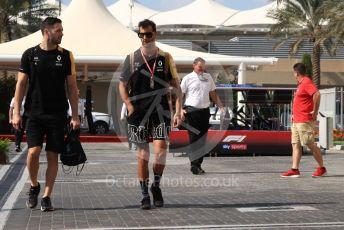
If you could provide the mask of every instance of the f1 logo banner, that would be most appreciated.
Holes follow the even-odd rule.
[[[237,135],[228,135],[230,136],[226,136],[222,141],[223,142],[242,142],[246,137],[247,136]]]
[[[228,130],[224,131],[220,130],[209,130],[208,132],[206,144],[208,147],[213,149],[212,152],[216,152],[220,154],[233,154],[237,155],[244,154],[273,154],[271,155],[287,154],[291,153],[291,131],[279,131],[233,130]],[[186,152],[189,146],[189,138],[186,130],[170,131],[170,152]]]

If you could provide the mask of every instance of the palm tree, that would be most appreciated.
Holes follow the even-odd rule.
[[[43,18],[47,16],[55,16],[56,14],[57,8],[44,3],[46,0],[26,0],[22,1],[14,0],[0,0],[0,43],[13,40],[14,39],[19,38],[33,32],[37,31]],[[20,21],[20,23],[17,22]]]
[[[335,53],[337,48],[344,45],[344,1],[340,0],[333,0],[330,2],[326,2],[323,6],[327,9],[326,12],[327,14],[330,19],[328,25],[330,29],[329,33],[330,33],[333,38],[334,42],[334,46],[332,50],[335,55]]]
[[[17,19],[20,12],[27,7],[27,2],[23,1],[9,0],[0,0],[0,42],[2,42],[12,40],[12,36],[14,31],[13,28],[17,23]]]
[[[297,53],[300,47],[307,41],[313,43],[312,56],[312,63],[313,81],[318,88],[320,85],[320,59],[322,51],[326,51],[330,53],[333,49],[333,41],[329,32],[329,28],[326,24],[329,22],[330,18],[326,11],[325,6],[333,5],[333,0],[277,0],[278,5],[277,9],[269,11],[268,16],[276,20],[278,22],[271,26],[271,35],[280,37],[280,41],[275,48],[280,47],[285,42],[290,39],[293,41],[290,46],[289,53],[291,56]]]

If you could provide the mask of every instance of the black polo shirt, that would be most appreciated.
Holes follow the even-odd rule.
[[[75,75],[75,65],[73,55],[70,51],[59,47],[53,50],[46,51],[41,49],[39,45],[28,49],[23,54],[21,60],[20,72],[27,74],[29,79],[29,86],[26,99],[25,108],[25,113],[27,116],[44,117],[55,117],[66,116],[68,108],[65,86],[66,78],[71,75]]]

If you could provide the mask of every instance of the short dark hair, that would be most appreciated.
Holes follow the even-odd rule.
[[[296,63],[296,65],[295,63],[293,67],[294,71],[295,71],[299,74],[301,75],[305,75],[306,73],[306,68],[305,64],[301,63]]]
[[[198,58],[194,59],[193,64],[195,64],[195,66],[198,62],[205,63],[205,60],[202,58],[200,57],[196,57]]]
[[[42,21],[41,26],[41,30],[42,34],[44,33],[44,29],[45,29],[54,25],[57,23],[62,23],[62,22],[59,18],[53,17],[48,17]]]
[[[156,24],[152,21],[148,19],[144,19],[144,20],[139,22],[138,26],[139,30],[142,26],[142,28],[146,28],[150,26],[152,27],[154,33],[155,31],[156,33]]]

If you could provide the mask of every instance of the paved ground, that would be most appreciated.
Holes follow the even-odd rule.
[[[182,156],[168,157],[167,166],[162,183],[162,187],[166,205],[162,208],[145,211],[139,209],[140,192],[136,178],[136,167],[135,154],[127,150],[127,145],[121,144],[99,143],[95,144],[84,144],[89,160],[80,177],[73,174],[65,175],[60,169],[53,196],[54,212],[42,213],[38,208],[31,210],[25,207],[26,194],[29,184],[26,170],[22,170],[25,164],[25,152],[18,159],[12,172],[23,172],[14,180],[15,185],[4,184],[7,174],[0,180],[0,191],[5,199],[0,205],[0,229],[46,229],[108,229],[135,228],[160,229],[344,229],[344,202],[343,198],[344,186],[344,153],[329,153],[325,155],[325,161],[329,172],[327,178],[310,178],[315,166],[312,156],[307,155],[302,158],[301,167],[302,177],[295,179],[279,177],[280,172],[290,167],[290,156],[238,157],[211,157],[205,159],[204,168],[207,173],[201,177],[190,174],[187,158]],[[44,155],[42,153],[39,179],[43,184],[46,164]]]

